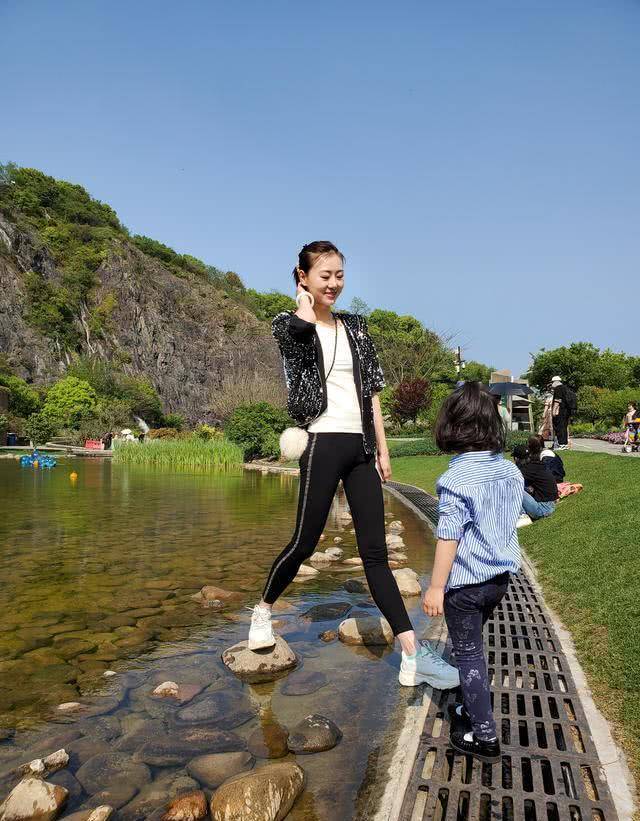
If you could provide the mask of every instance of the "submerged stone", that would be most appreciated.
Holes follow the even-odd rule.
[[[278,762],[260,768],[249,773],[236,776],[224,783],[212,796],[210,806],[212,821],[282,821],[290,811],[304,787],[304,772],[300,766],[292,762]]]

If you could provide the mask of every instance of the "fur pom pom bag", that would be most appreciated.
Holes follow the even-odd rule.
[[[309,435],[306,429],[299,427],[289,427],[282,432],[279,442],[281,454],[282,458],[288,461],[299,460],[304,452],[307,446]]]

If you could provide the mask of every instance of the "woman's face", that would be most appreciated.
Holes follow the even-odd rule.
[[[305,286],[313,296],[316,304],[320,304],[330,307],[335,303],[344,286],[344,276],[343,261],[337,253],[329,253],[318,257],[311,268],[307,273],[300,272],[300,283]]]

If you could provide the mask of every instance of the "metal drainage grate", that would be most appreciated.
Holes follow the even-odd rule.
[[[502,746],[502,763],[490,765],[456,753],[449,747],[449,705],[456,703],[456,693],[434,691],[399,818],[402,821],[496,821],[614,821],[617,817],[573,679],[552,624],[530,580],[522,572],[513,578],[508,592],[485,627],[485,640],[494,711]],[[437,501],[416,488],[394,484],[395,488],[433,520],[437,516]]]

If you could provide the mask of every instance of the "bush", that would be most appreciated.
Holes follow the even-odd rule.
[[[176,439],[180,437],[179,431],[174,428],[162,427],[164,428],[160,428],[152,429],[147,433],[146,438],[151,440],[158,439]]]
[[[430,400],[430,384],[427,380],[420,378],[416,378],[403,381],[396,386],[392,394],[391,407],[392,415],[403,422],[411,421],[415,424],[418,414],[427,408]]]
[[[277,457],[279,453],[278,439],[283,430],[292,423],[286,412],[266,402],[259,402],[254,404],[244,405],[237,408],[230,417],[225,428],[225,433],[228,438],[239,445],[243,450],[245,459],[249,460],[260,457]]]
[[[170,413],[164,416],[164,427],[168,428],[172,428],[178,431],[182,431],[184,427],[185,422],[184,418],[181,414],[175,413]]]
[[[505,452],[510,453],[516,445],[526,445],[533,432],[529,431],[507,431],[505,439]]]
[[[39,410],[41,406],[41,397],[38,391],[32,387],[24,380],[19,377],[4,373],[0,375],[0,384],[8,388],[10,392],[9,399],[9,410],[18,416],[27,417]]]
[[[451,385],[440,382],[432,384],[431,397],[431,402],[426,412],[421,416],[424,420],[429,428],[433,430],[438,415],[445,398],[453,391]]]
[[[25,426],[25,434],[32,442],[34,447],[44,445],[53,436],[58,432],[60,425],[56,423],[56,420],[42,410],[40,412],[33,414],[26,420]]]
[[[629,403],[640,401],[640,389],[630,388],[615,391],[594,386],[583,386],[577,393],[578,405],[577,421],[593,423],[602,428],[606,429],[613,426],[620,427]]]
[[[57,427],[77,427],[82,419],[90,415],[96,404],[96,395],[90,384],[73,376],[69,376],[56,382],[47,393],[42,410],[43,414],[51,419]]]
[[[219,438],[223,435],[222,431],[218,428],[202,423],[197,426],[194,430],[194,435],[206,441]]]
[[[4,434],[6,433],[9,428],[9,419],[5,414],[0,414],[0,441],[3,441]]]

